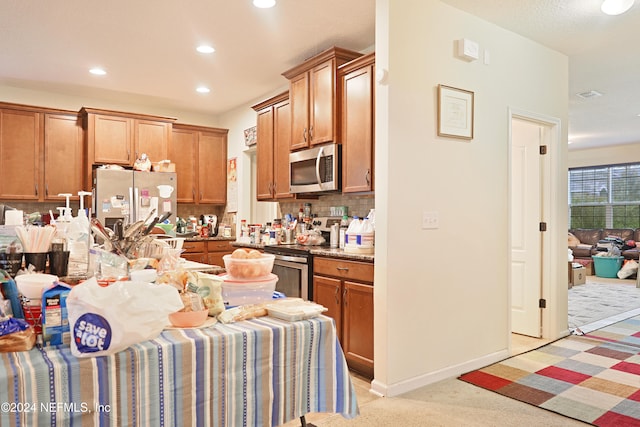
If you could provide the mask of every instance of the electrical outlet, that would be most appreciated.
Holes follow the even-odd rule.
[[[422,229],[439,229],[439,216],[437,211],[423,211],[422,220]]]

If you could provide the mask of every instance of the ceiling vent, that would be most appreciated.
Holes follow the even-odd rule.
[[[584,92],[580,93],[579,93],[576,95],[584,99],[589,99],[596,98],[602,96],[602,93],[592,90]]]

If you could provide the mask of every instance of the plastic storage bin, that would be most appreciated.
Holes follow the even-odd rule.
[[[237,281],[228,275],[222,276],[224,280],[222,284],[222,297],[226,308],[242,305],[262,303],[272,301],[277,281],[278,281],[278,276],[274,274],[269,274],[266,280],[246,281]]]
[[[595,275],[599,277],[610,278],[617,278],[617,273],[621,268],[624,257],[620,256],[615,256],[611,257],[607,256],[592,256],[594,264],[595,271]]]

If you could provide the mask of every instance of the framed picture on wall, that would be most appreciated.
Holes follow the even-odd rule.
[[[451,137],[470,140],[473,139],[474,125],[474,92],[443,85],[438,85],[438,106],[437,111],[438,115],[437,119],[438,123],[438,136]]]
[[[247,146],[252,146],[256,144],[257,142],[257,128],[258,127],[254,126],[252,127],[244,130],[244,134],[245,144]]]

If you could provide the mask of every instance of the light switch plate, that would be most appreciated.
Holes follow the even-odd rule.
[[[437,211],[423,211],[422,218],[422,229],[439,229],[439,215]]]

